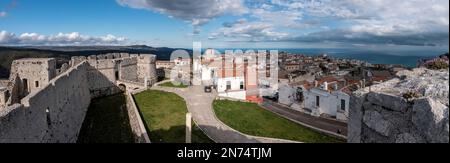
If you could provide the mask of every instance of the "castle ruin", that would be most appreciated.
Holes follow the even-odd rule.
[[[69,63],[63,64],[58,70],[56,67],[56,60],[52,58],[30,58],[15,60],[11,66],[11,72],[9,80],[0,81],[0,143],[12,143],[16,142],[25,143],[72,143],[76,142],[91,99],[112,95],[128,90],[142,89],[151,86],[156,83],[157,79],[156,72],[156,56],[147,54],[112,53],[112,54],[101,55],[85,57],[81,56],[73,57]]]

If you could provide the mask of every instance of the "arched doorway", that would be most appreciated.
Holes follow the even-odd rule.
[[[119,84],[119,88],[122,92],[126,92],[127,90],[125,89],[127,89],[126,85],[122,84]]]

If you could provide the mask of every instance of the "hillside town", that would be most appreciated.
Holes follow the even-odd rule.
[[[190,82],[191,77],[185,77],[182,83],[186,84],[203,85],[207,87],[214,88],[218,93],[220,97],[236,99],[249,102],[262,103],[265,101],[277,103],[284,107],[306,114],[317,117],[336,120],[342,122],[346,122],[348,118],[350,95],[356,90],[387,81],[395,77],[395,73],[409,69],[401,65],[373,64],[358,60],[332,58],[324,54],[312,56],[282,52],[278,55],[278,63],[274,64],[264,64],[265,68],[252,68],[249,64],[247,60],[240,56],[225,60],[225,54],[221,54],[212,49],[208,49],[201,58],[195,58],[191,61],[188,59],[178,58],[174,61],[156,61],[157,73],[160,79],[171,79],[170,72],[179,72],[178,78],[184,75],[179,74],[186,71],[172,70],[175,68],[191,71],[188,67],[192,67],[193,75],[200,74],[200,81],[194,81]],[[258,74],[253,82],[251,81],[252,73]],[[270,58],[269,53],[265,53],[266,57]],[[191,74],[186,72],[184,76],[188,76]],[[271,80],[274,76],[277,80]]]

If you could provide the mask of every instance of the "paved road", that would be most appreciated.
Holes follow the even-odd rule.
[[[281,105],[271,101],[265,100],[265,101],[262,105],[262,107],[278,114],[287,118],[310,126],[336,134],[338,130],[341,130],[341,135],[344,137],[348,136],[347,135],[347,124],[345,123],[327,119],[311,116],[307,114],[297,111],[293,110]]]
[[[231,128],[218,120],[213,111],[212,104],[217,95],[218,94],[212,93],[204,93],[203,87],[195,86],[183,89],[177,88],[173,88],[154,86],[156,87],[152,87],[153,90],[157,90],[175,93],[184,98],[187,104],[188,109],[192,114],[194,119],[198,125],[207,135],[218,143],[296,143],[293,141],[283,140],[277,139],[258,137],[246,135],[239,132]]]

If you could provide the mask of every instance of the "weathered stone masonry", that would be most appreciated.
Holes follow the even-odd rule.
[[[107,55],[94,56],[86,57],[73,57],[70,63],[63,66],[59,71],[55,69],[54,59],[25,59],[19,60],[12,65],[12,70],[10,80],[7,89],[0,90],[0,94],[5,96],[0,109],[0,143],[18,142],[20,143],[31,142],[35,143],[48,142],[76,142],[78,134],[87,111],[91,99],[114,94],[121,92],[117,84],[134,83],[125,86],[130,89],[144,88],[156,82],[155,62],[156,56],[150,55],[109,54]]]
[[[142,55],[122,53],[116,53],[112,54],[84,57],[73,57],[71,61],[70,65],[75,65],[80,62],[85,60],[92,66],[88,71],[88,77],[90,82],[90,86],[91,94],[95,97],[102,97],[100,96],[115,94],[120,91],[117,86],[117,82],[129,82],[146,83],[146,85],[153,85],[157,81],[155,64],[156,60],[156,56],[152,55]],[[128,89],[134,89],[133,87]]]
[[[402,71],[397,74],[398,78],[371,87],[355,92],[351,98],[348,128],[349,128],[348,142],[355,143],[449,143],[449,95],[449,70],[436,71],[424,69],[416,69],[413,71]],[[403,96],[409,92],[415,92],[417,97],[407,99]]]
[[[22,103],[13,105],[0,112],[0,142],[19,142],[23,143],[56,142],[75,142],[77,139],[77,135],[83,121],[90,102],[90,97],[89,88],[86,76],[86,71],[88,67],[87,63],[83,62],[65,73],[50,81],[50,84],[41,90],[33,93],[22,99]]]
[[[142,90],[132,91],[128,91],[126,92],[127,110],[130,121],[131,128],[133,133],[134,133],[134,138],[136,143],[148,143],[152,142],[150,140],[143,121],[135,101],[133,97],[134,94],[144,91],[146,89],[140,89]]]

